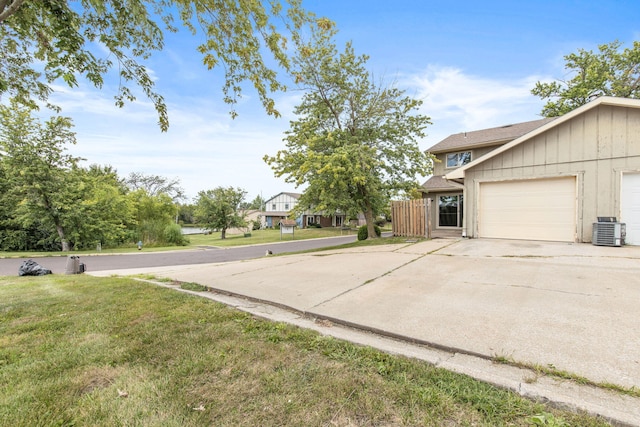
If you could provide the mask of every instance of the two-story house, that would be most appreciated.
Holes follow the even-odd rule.
[[[277,226],[281,220],[287,219],[292,211],[297,205],[301,196],[299,193],[282,192],[266,201],[263,216],[263,227],[271,228]],[[345,214],[340,214],[326,215],[321,212],[316,212],[310,207],[295,219],[300,228],[306,228],[315,224],[325,227],[339,227],[343,225],[345,220]]]
[[[547,123],[554,119],[546,118],[545,119],[468,132],[453,134],[426,150],[438,159],[433,168],[433,175],[422,185],[423,197],[431,199],[431,222],[435,231],[458,231],[463,236],[464,220],[464,198],[463,185],[454,181],[450,181],[445,178],[446,174],[475,160],[495,149]]]
[[[268,228],[275,227],[279,224],[281,220],[287,219],[291,211],[297,204],[301,194],[288,192],[281,192],[267,200],[265,203],[265,209],[262,217],[262,221],[263,226]]]
[[[626,227],[626,234],[618,232],[626,245],[640,245],[640,100],[609,97],[599,97],[562,116],[450,136],[430,149],[441,162],[436,164],[434,176],[424,184],[424,196],[432,199],[432,222],[437,230],[455,230],[468,237],[575,242],[593,242],[599,229],[614,230],[603,226],[601,218],[615,219]],[[602,236],[598,235],[595,244],[607,244],[599,241]]]

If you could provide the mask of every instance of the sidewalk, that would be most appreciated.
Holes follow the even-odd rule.
[[[203,284],[219,292],[209,295],[221,301],[231,295],[251,299],[234,298],[232,306],[260,312],[267,318],[279,307],[288,309],[278,315],[309,323],[309,318],[330,320],[335,327],[318,329],[327,334],[342,333],[373,337],[338,325],[349,326],[376,333],[375,338],[386,337],[401,339],[403,351],[387,350],[422,358],[445,368],[464,373],[534,398],[548,399],[555,403],[596,413],[628,425],[640,425],[640,400],[609,391],[539,376],[535,372],[494,363],[489,359],[498,358],[566,371],[599,383],[609,383],[627,388],[640,386],[640,339],[638,305],[640,298],[640,247],[613,248],[579,244],[478,240],[437,239],[416,244],[378,246],[258,259],[231,263],[93,273],[98,275],[151,273],[157,276]],[[358,342],[361,338],[346,338]]]

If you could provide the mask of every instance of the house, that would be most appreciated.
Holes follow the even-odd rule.
[[[506,129],[503,142],[492,144],[491,137],[478,138],[476,145],[463,143],[446,145],[445,140],[433,147],[444,162],[437,178],[426,182],[424,187],[427,197],[436,197],[436,227],[455,227],[465,236],[472,237],[559,241],[564,242],[591,242],[593,226],[598,217],[615,217],[626,225],[626,244],[640,245],[640,100],[606,97],[600,97],[560,117],[510,126],[512,133]],[[499,134],[501,127],[479,132],[486,135]]]
[[[281,220],[287,219],[291,210],[296,206],[301,195],[300,193],[281,192],[269,199],[265,203],[265,209],[263,213],[262,220],[263,227],[269,228],[278,226]]]
[[[457,231],[462,234],[464,227],[464,202],[463,185],[456,181],[448,181],[444,175],[469,163],[473,160],[478,159],[495,149],[553,120],[548,118],[534,121],[463,133],[453,134],[427,150],[436,157],[439,161],[434,164],[433,175],[422,185],[423,197],[432,199],[431,219],[434,229],[439,230]]]
[[[263,214],[263,227],[274,227],[278,225],[280,221],[289,217],[291,211],[298,204],[301,194],[297,193],[282,192],[271,198],[265,202],[265,210]],[[325,215],[323,212],[316,212],[309,208],[295,220],[300,228],[305,228],[312,225],[317,224],[323,227],[339,227],[343,225],[345,218],[344,214]]]

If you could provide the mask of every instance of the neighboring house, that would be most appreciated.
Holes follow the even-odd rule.
[[[263,227],[267,227],[269,228],[278,226],[281,220],[287,219],[291,210],[296,206],[301,195],[302,194],[296,193],[282,192],[265,201],[265,211],[263,212],[262,221]]]
[[[253,222],[261,222],[261,216],[262,212],[259,210],[255,210],[243,210],[239,212],[243,217],[247,223],[247,227],[237,228],[236,227],[227,229],[226,234],[228,235],[241,234],[249,232],[252,230]]]
[[[560,117],[544,122],[520,136],[477,157],[472,156],[471,161],[447,172],[444,177],[447,184],[460,187],[455,193],[465,201],[458,208],[460,215],[459,225],[463,234],[471,237],[504,238],[574,242],[591,242],[593,223],[600,217],[615,217],[626,225],[626,244],[640,245],[640,100],[606,97],[600,97]]]
[[[265,210],[263,213],[263,226],[268,228],[277,226],[281,220],[288,218],[290,213],[298,203],[301,194],[295,193],[282,192],[273,197],[265,202]],[[341,214],[329,215],[325,215],[321,212],[315,212],[309,208],[300,216],[296,220],[299,227],[304,228],[314,224],[318,224],[322,227],[338,227],[343,225],[345,216]]]

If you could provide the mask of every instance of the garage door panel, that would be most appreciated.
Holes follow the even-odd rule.
[[[622,178],[621,213],[620,221],[626,224],[626,233],[625,244],[630,245],[640,245],[640,174],[624,174]]]
[[[574,177],[553,178],[555,179],[490,182],[480,184],[478,231],[479,237],[537,240],[566,241],[575,241],[576,201],[576,186]]]

